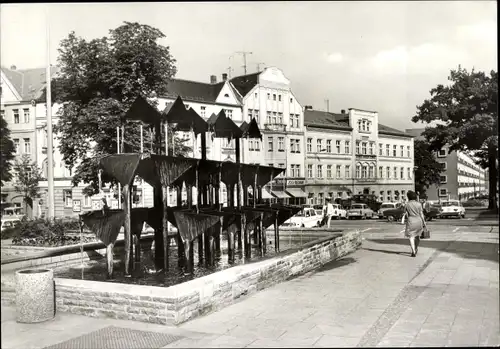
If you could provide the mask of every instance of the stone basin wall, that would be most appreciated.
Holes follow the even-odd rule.
[[[288,251],[272,258],[238,266],[167,288],[92,281],[56,278],[56,310],[96,317],[105,317],[134,320],[153,323],[177,325],[201,315],[226,307],[242,297],[284,281],[290,278],[316,269],[327,263],[340,258],[356,250],[362,244],[359,230],[340,233],[331,233],[326,237],[322,237],[303,246],[297,250]]]

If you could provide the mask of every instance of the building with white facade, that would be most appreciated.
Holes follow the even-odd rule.
[[[414,190],[413,172],[414,168],[413,157],[413,137],[401,131],[383,125],[378,122],[378,113],[351,108],[347,113],[344,109],[338,114],[314,110],[306,108],[304,112],[306,132],[306,190],[310,204],[323,204],[326,197],[337,198],[346,198],[354,194],[367,193],[377,195],[380,201],[405,201],[408,190]]]
[[[487,185],[487,172],[475,163],[473,158],[465,153],[460,151],[449,151],[449,147],[445,146],[435,154],[436,161],[442,164],[443,170],[441,177],[440,184],[431,186],[426,192],[429,200],[445,200],[449,199],[464,200],[486,193],[489,189]],[[407,129],[406,132],[413,135],[417,139],[424,139],[422,135],[425,129]]]

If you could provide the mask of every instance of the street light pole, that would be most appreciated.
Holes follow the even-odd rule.
[[[52,111],[51,88],[51,78],[50,55],[50,28],[48,8],[46,10],[46,29],[47,51],[46,83],[46,110],[47,132],[47,160],[48,164],[47,169],[48,197],[47,196],[48,208],[48,218],[52,220],[55,216],[54,189],[54,174],[53,151],[53,142],[52,119]]]

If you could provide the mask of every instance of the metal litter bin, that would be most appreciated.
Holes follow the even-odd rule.
[[[55,315],[55,300],[54,289],[53,270],[49,269],[28,269],[16,271],[16,321],[20,323],[37,323],[46,321],[52,319]]]

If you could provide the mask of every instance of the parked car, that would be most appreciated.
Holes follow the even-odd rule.
[[[356,203],[357,204],[352,204],[350,208],[347,212],[347,218],[350,219],[358,218],[362,219],[371,218],[375,215],[374,211],[369,208],[366,204],[362,204]]]
[[[436,218],[440,218],[443,210],[440,204],[430,204],[426,206],[424,206],[424,216],[426,221],[431,221],[431,220]]]
[[[391,209],[392,208],[386,208],[383,212],[383,217],[387,219],[387,220],[391,222],[394,221],[401,220],[404,213],[404,205],[400,205],[396,207]]]
[[[397,207],[401,205],[400,203],[390,202],[386,202],[382,203],[378,212],[379,216],[384,217],[384,212],[387,210],[399,208]]]
[[[344,209],[338,204],[332,204],[334,211],[333,217],[337,219],[347,218],[347,211]]]
[[[450,201],[445,201],[441,203],[442,209],[441,216],[442,218],[447,217],[458,217],[465,218],[465,209],[458,200],[448,200]]]
[[[19,224],[22,221],[18,218],[3,218],[1,221],[1,231],[3,231],[8,228],[12,228]]]
[[[310,207],[305,207],[300,212],[293,216],[283,223],[283,226],[300,227],[315,227],[319,225],[323,217],[322,215],[318,215],[315,209]]]

